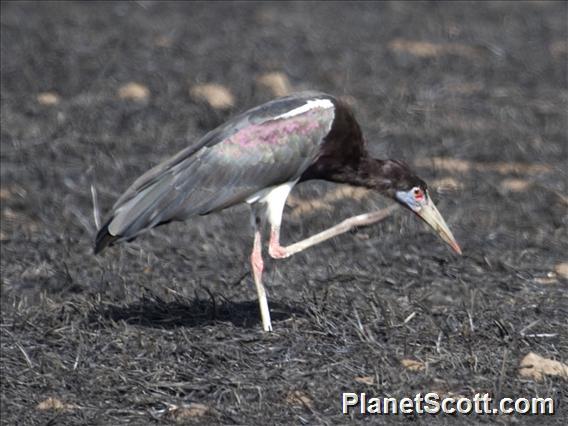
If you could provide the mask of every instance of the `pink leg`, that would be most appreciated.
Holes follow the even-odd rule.
[[[272,331],[270,315],[265,288],[262,283],[262,274],[264,266],[262,257],[261,236],[260,232],[256,229],[254,239],[253,250],[251,254],[251,267],[258,296],[263,326],[264,331]]]
[[[398,206],[392,205],[383,209],[373,212],[359,215],[351,217],[332,227],[303,240],[285,247],[281,246],[279,240],[280,227],[272,224],[269,246],[269,252],[270,256],[276,259],[286,258],[307,248],[320,243],[328,239],[346,232],[356,227],[360,227],[367,226],[382,220],[389,216]]]
[[[281,259],[290,256],[287,252],[285,247],[282,247],[279,242],[280,226],[272,226],[271,229],[270,239],[269,246],[269,254],[272,258],[277,259]]]

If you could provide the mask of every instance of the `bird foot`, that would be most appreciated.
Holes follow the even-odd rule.
[[[284,247],[280,246],[270,245],[269,248],[269,254],[272,258],[277,259],[282,259],[286,258],[290,256],[290,254]]]

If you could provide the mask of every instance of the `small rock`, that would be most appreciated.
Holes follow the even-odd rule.
[[[500,187],[503,191],[508,192],[522,192],[527,190],[530,186],[530,182],[523,179],[519,179],[512,178],[508,179],[505,179],[501,182]]]
[[[463,184],[454,178],[452,177],[444,177],[446,178],[437,179],[431,182],[431,186],[441,193],[446,192],[457,191],[463,189]]]
[[[221,85],[213,83],[204,84],[193,86],[190,91],[190,94],[194,99],[206,101],[212,108],[223,110],[233,107],[235,103],[234,97],[230,91],[225,87]]]
[[[44,92],[39,94],[38,94],[36,100],[37,98],[38,103],[42,105],[49,106],[57,105],[60,101],[60,97],[54,92]]]
[[[313,401],[305,392],[301,391],[293,391],[288,394],[286,398],[286,402],[291,405],[298,406],[304,406],[309,408],[313,408]]]
[[[401,364],[407,369],[411,371],[423,371],[425,368],[425,364],[422,362],[417,360],[409,359],[401,359]]]
[[[412,54],[413,56],[424,57],[434,57],[438,56],[442,53],[443,49],[441,45],[436,44],[425,41],[416,41],[400,39],[395,39],[388,43],[388,47],[390,50]]]
[[[374,377],[370,376],[365,376],[363,377],[357,377],[353,380],[355,380],[355,382],[361,383],[367,385],[373,385],[374,383]]]
[[[536,283],[545,285],[554,284],[558,282],[558,281],[556,278],[552,277],[536,277],[538,278],[534,278],[534,280]]]
[[[568,262],[564,262],[557,264],[555,267],[555,271],[557,275],[561,278],[566,279],[568,279]]]
[[[557,361],[545,358],[535,353],[530,352],[521,360],[519,368],[519,375],[522,377],[539,381],[543,380],[544,376],[557,376],[568,379],[568,365]]]
[[[397,38],[388,43],[388,48],[392,51],[409,54],[421,58],[429,58],[438,57],[444,55],[454,55],[466,57],[473,59],[479,59],[481,52],[477,47],[459,43],[437,43],[421,40],[409,40]]]
[[[469,172],[472,167],[472,163],[468,161],[454,158],[440,157],[429,158],[423,157],[419,157],[415,162],[416,165],[420,167],[428,167],[436,169],[440,169],[445,170],[449,172],[456,173],[462,173]]]
[[[65,403],[56,398],[50,397],[39,403],[36,407],[36,409],[44,411],[49,410],[64,411],[68,411],[77,408],[77,405]]]
[[[11,198],[11,192],[8,188],[2,187],[0,187],[0,200],[6,200],[10,198]]]
[[[203,404],[197,403],[190,403],[190,404],[178,407],[179,406],[172,406],[168,413],[168,417],[177,422],[185,423],[186,419],[191,418],[202,417],[210,411],[209,407]]]
[[[118,95],[120,99],[130,100],[137,102],[143,102],[147,101],[150,95],[149,89],[145,86],[135,82],[131,82],[124,85],[119,88]]]
[[[291,85],[286,75],[280,72],[271,72],[262,75],[257,78],[257,83],[261,86],[269,89],[272,93],[274,95],[278,97],[289,95],[292,91]]]

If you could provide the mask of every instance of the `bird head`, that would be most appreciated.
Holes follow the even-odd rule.
[[[390,160],[383,166],[391,170],[385,170],[385,175],[389,176],[389,186],[387,193],[397,202],[417,215],[433,229],[439,236],[444,241],[458,254],[462,254],[461,249],[445,221],[430,196],[427,185],[422,179],[415,175],[405,163],[398,161]]]

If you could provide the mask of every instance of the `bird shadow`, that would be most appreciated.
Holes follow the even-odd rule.
[[[107,305],[95,308],[90,315],[91,322],[99,322],[109,320],[116,322],[123,321],[128,324],[146,327],[171,329],[181,327],[200,327],[221,322],[227,322],[241,328],[255,328],[261,324],[259,306],[257,301],[246,301],[236,302],[224,300],[220,302],[196,298],[191,300],[183,299],[171,301],[165,301],[157,297],[151,297],[143,296],[139,301],[124,305]],[[296,307],[283,302],[271,301],[270,306],[272,322],[284,321],[294,316],[306,316],[306,312]]]

